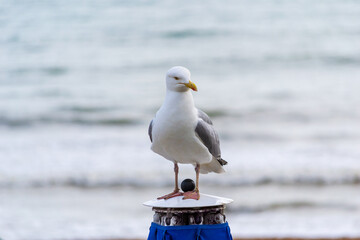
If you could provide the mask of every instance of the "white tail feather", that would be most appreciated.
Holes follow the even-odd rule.
[[[221,164],[219,162],[216,158],[213,158],[211,162],[206,164],[201,164],[200,167],[200,173],[205,174],[209,173],[210,172],[220,173],[224,173],[225,171]]]

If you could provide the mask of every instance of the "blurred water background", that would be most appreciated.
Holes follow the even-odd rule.
[[[171,191],[173,182],[172,164],[151,152],[147,131],[148,124],[163,101],[165,90],[164,78],[167,69],[175,65],[188,66],[199,89],[194,95],[197,106],[210,115],[221,137],[223,157],[229,162],[223,175],[201,175],[201,192],[233,198],[235,202],[228,207],[227,215],[234,236],[295,236],[318,237],[360,236],[360,2],[353,0],[312,0],[170,1],[130,1],[96,0],[90,1],[46,0],[40,1],[0,1],[0,236],[4,239],[72,239],[126,237],[146,238],[152,217],[151,209],[141,206],[142,202]],[[195,177],[192,167],[180,165],[180,179]]]

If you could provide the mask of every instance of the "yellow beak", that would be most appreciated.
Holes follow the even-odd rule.
[[[185,86],[193,90],[193,91],[197,91],[197,87],[194,83],[189,80],[189,83],[184,83]]]

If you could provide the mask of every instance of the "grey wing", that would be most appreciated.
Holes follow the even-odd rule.
[[[197,109],[198,111],[198,117],[203,120],[207,123],[211,125],[213,125],[213,124],[210,118],[206,113],[199,109]]]
[[[203,143],[208,149],[211,154],[218,160],[221,165],[226,165],[227,163],[226,161],[221,158],[221,154],[219,137],[217,133],[211,123],[212,123],[209,117],[205,113],[200,110],[199,111],[199,118],[200,118],[195,129],[196,134]]]
[[[149,125],[148,132],[148,134],[149,136],[152,143],[152,131],[153,125],[153,121],[152,119]]]

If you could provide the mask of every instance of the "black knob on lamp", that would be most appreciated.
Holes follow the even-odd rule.
[[[193,180],[191,179],[187,179],[183,180],[181,184],[181,188],[183,192],[193,191],[195,188],[195,184]]]

